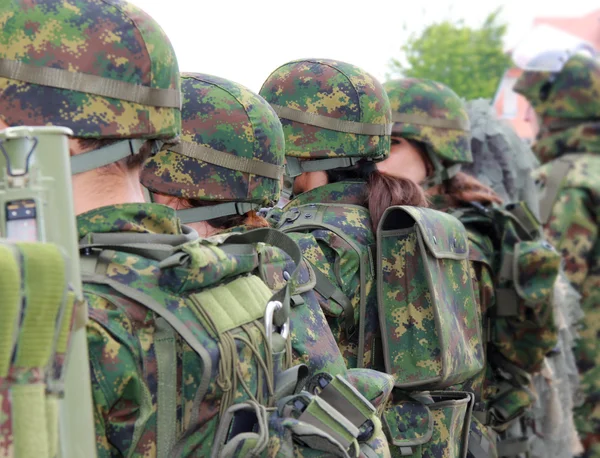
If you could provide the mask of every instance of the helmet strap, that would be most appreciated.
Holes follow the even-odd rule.
[[[119,161],[129,156],[133,156],[140,153],[143,146],[148,140],[144,139],[128,139],[97,149],[70,157],[71,167],[71,174],[75,175],[106,166]],[[152,144],[152,154],[156,153],[162,146],[163,142],[158,140],[151,140]]]
[[[177,210],[177,215],[183,224],[206,221],[221,217],[233,215],[244,215],[249,212],[259,210],[262,206],[259,204],[244,202],[227,202],[214,205]]]
[[[455,164],[449,167],[445,166],[429,145],[426,145],[426,153],[428,158],[432,164],[433,168],[433,174],[426,179],[421,185],[425,189],[429,189],[448,181],[458,174],[461,169],[461,164]]]

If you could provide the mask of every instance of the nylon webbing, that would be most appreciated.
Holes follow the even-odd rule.
[[[125,140],[94,150],[84,153],[75,155],[70,157],[71,169],[71,174],[75,175],[111,164],[127,157],[138,154],[141,148],[144,144],[146,140],[135,139],[133,140]]]
[[[183,210],[177,210],[177,215],[183,224],[209,220],[231,215],[244,215],[249,212],[254,210],[255,211],[261,208],[260,204],[241,202],[226,202],[209,206],[181,209]]]
[[[392,130],[393,123],[383,124],[377,124],[343,120],[313,113],[306,112],[295,109],[274,104],[270,104],[280,118],[322,128],[340,132],[362,135],[390,135]]]
[[[503,440],[498,442],[497,446],[498,456],[503,458],[516,457],[520,455],[529,451],[530,446],[528,438],[519,438],[515,439],[509,439]]]
[[[317,292],[326,299],[332,299],[342,307],[344,319],[344,327],[346,331],[347,337],[350,337],[352,329],[353,329],[355,324],[354,315],[354,310],[350,301],[344,293],[335,285],[331,282],[327,276],[320,271],[317,267],[313,265],[313,270],[315,274],[316,282],[314,289]]]
[[[0,283],[0,291],[2,291],[2,305],[0,308],[0,378],[5,378],[8,376],[13,350],[17,340],[19,325],[19,319],[21,307],[21,276],[19,264],[17,260],[19,255],[14,246],[10,245],[0,244],[0,264],[1,268]]]
[[[242,157],[223,151],[217,150],[207,146],[185,141],[181,142],[168,148],[167,150],[195,159],[214,165],[233,170],[274,179],[280,179],[284,171],[284,167],[257,160]]]
[[[150,244],[167,245],[174,247],[181,245],[199,238],[197,232],[189,227],[182,227],[182,234],[166,234],[144,233],[121,232],[109,233],[89,233],[80,240],[80,248],[86,244],[90,244],[96,246],[102,246],[104,245],[115,246],[131,244]]]
[[[157,365],[157,403],[158,407],[157,416],[157,457],[169,456],[175,444],[177,436],[176,430],[177,424],[177,361],[175,333],[172,327],[162,318],[156,319],[155,350]]]
[[[344,449],[348,449],[354,439],[358,436],[359,430],[342,415],[325,401],[317,397],[313,397],[310,403],[297,420],[307,423],[323,431],[328,434],[335,440],[341,444]]]
[[[470,124],[468,119],[451,119],[435,118],[418,114],[392,112],[392,121],[395,123],[404,123],[448,129],[459,130],[467,132],[470,130]]]
[[[560,158],[551,166],[551,170],[547,178],[546,185],[545,194],[540,200],[539,211],[542,224],[547,224],[550,218],[554,204],[560,191],[562,182],[573,165],[573,158],[569,158],[568,155]]]
[[[283,326],[288,320],[290,311],[290,283],[294,282],[302,259],[302,255],[299,247],[289,236],[275,229],[267,228],[256,229],[242,234],[234,234],[227,238],[227,243],[264,243],[281,249],[289,255],[295,265],[295,268],[286,284],[286,286],[273,295],[269,302],[274,301],[280,301],[284,307],[274,312],[274,324],[279,327]]]
[[[148,106],[181,109],[181,99],[180,92],[176,89],[162,89],[126,82],[89,74],[48,67],[41,67],[23,62],[9,59],[0,58],[0,76],[10,79],[35,84],[112,98]]]
[[[366,421],[375,414],[375,408],[350,384],[338,375],[319,393],[319,397],[324,400],[358,428]]]

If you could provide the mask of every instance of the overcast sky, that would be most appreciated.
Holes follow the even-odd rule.
[[[308,57],[333,58],[352,63],[368,71],[381,80],[385,80],[390,58],[400,56],[400,48],[411,31],[419,31],[432,22],[448,19],[464,19],[469,25],[478,26],[498,5],[503,7],[502,17],[509,25],[505,47],[513,47],[527,32],[535,16],[579,16],[599,7],[597,0],[369,0],[174,0],[130,0],[146,11],[158,21],[171,40],[177,54],[181,70],[213,74],[241,83],[256,91],[274,68],[292,59]],[[409,30],[402,30],[405,22]]]

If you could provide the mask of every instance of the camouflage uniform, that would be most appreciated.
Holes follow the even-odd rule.
[[[541,212],[547,238],[562,252],[567,276],[573,285],[582,294],[582,304],[585,315],[576,354],[585,400],[576,411],[576,424],[586,449],[585,456],[600,456],[600,353],[598,338],[600,318],[598,314],[599,293],[598,258],[600,254],[600,243],[598,239],[598,211],[600,191],[597,180],[600,169],[600,124],[597,120],[600,116],[600,64],[591,58],[576,55],[568,59],[561,69],[553,71],[526,71],[518,81],[514,89],[527,97],[541,120],[541,130],[533,150],[544,165],[536,172],[536,177],[545,190],[548,201],[542,199]]]
[[[214,215],[212,208],[226,208],[222,213],[243,215],[262,206],[271,206],[276,202],[280,191],[279,173],[283,173],[283,135],[279,119],[270,106],[263,99],[239,84],[211,75],[189,73],[182,75],[182,143],[169,147],[146,161],[141,176],[141,181],[150,191],[166,195],[213,203],[213,206],[199,206],[190,210],[179,211],[188,221],[211,220]],[[378,407],[382,407],[391,390],[391,380],[384,374],[363,370],[348,371],[312,288],[314,273],[304,261],[299,272],[293,306],[290,312],[291,339],[294,361],[308,365],[311,378],[324,372],[332,376],[343,375]],[[264,273],[265,281],[273,291],[281,290],[287,279],[284,273],[293,271],[293,262],[281,251],[273,250],[265,257],[264,262],[275,266]],[[387,442],[379,425],[375,426],[376,433],[369,442],[369,446],[381,457],[387,456]],[[244,226],[234,226],[221,231],[243,233],[249,229]],[[250,174],[248,162],[254,163],[259,166]],[[240,206],[222,207],[232,201]],[[193,152],[207,152],[201,156]],[[272,448],[277,441],[272,438]],[[228,158],[226,163],[219,158]]]
[[[408,78],[386,82],[384,86],[389,96],[392,109],[392,119],[395,121],[392,134],[424,144],[427,155],[434,167],[434,172],[423,184],[427,187],[443,184],[458,172],[461,164],[469,164],[473,161],[471,152],[468,115],[461,99],[449,88],[440,83],[431,81]],[[492,263],[493,247],[490,237],[468,226],[469,246],[469,257],[471,261],[471,275],[474,282],[476,298],[482,320],[482,331],[488,311],[495,301],[494,281],[490,267]],[[475,412],[485,410],[484,401],[487,397],[485,370],[479,375],[469,382],[458,388],[473,392],[477,401]],[[482,436],[486,436],[489,444],[489,456],[496,456],[495,445],[495,432],[475,420],[472,424],[471,443],[481,441]],[[429,196],[431,208],[446,212],[453,213],[461,208],[456,208],[456,203],[446,194]]]

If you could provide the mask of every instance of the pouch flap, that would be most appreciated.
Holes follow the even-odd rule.
[[[561,262],[561,256],[546,240],[537,240],[529,242],[521,242],[515,245],[514,250],[513,279],[516,291],[519,297],[527,302],[536,303],[544,300],[550,296],[557,278]]]
[[[422,403],[415,400],[401,400],[385,410],[382,417],[384,430],[389,440],[393,445],[400,446],[415,446],[425,444],[431,439],[433,432],[433,417],[428,407]]]
[[[295,268],[295,264],[289,255],[284,251],[278,248],[271,246],[264,245],[259,247],[259,271],[262,279],[269,287],[273,291],[277,291],[284,287]],[[290,293],[296,295],[304,293],[313,289],[316,283],[316,279],[311,266],[303,257],[301,264],[296,275],[294,283]]]
[[[381,220],[378,231],[385,232],[412,227],[416,223],[422,238],[429,251],[435,258],[444,259],[466,260],[469,254],[467,233],[462,223],[454,217],[446,213],[427,208],[404,206],[395,206],[387,209]]]
[[[161,287],[177,293],[192,292],[219,283],[228,278],[251,272],[258,266],[258,254],[255,244],[220,244],[217,239],[201,239],[196,241],[180,246],[175,253],[160,263],[161,271],[159,282]]]

